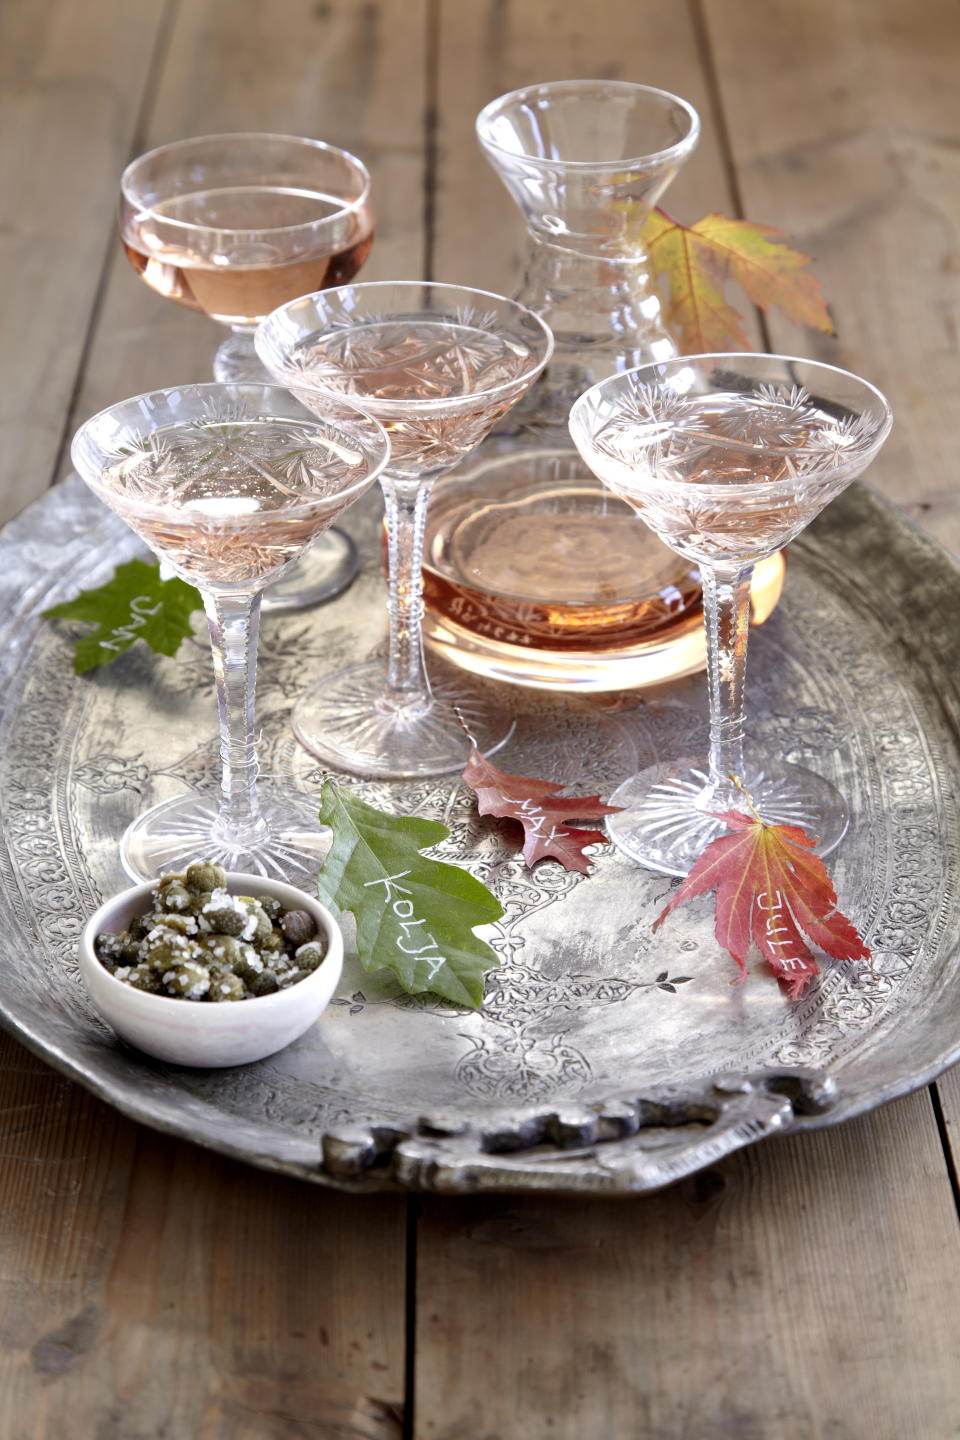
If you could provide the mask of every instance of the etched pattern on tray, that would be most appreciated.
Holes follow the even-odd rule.
[[[834,868],[841,899],[854,894],[876,966],[832,968],[801,1003],[790,1007],[758,971],[739,991],[710,941],[709,906],[670,933],[669,963],[648,932],[670,884],[600,852],[595,875],[582,880],[548,864],[528,873],[455,781],[367,782],[361,792],[374,803],[437,817],[453,827],[444,855],[467,863],[501,893],[509,911],[493,941],[503,956],[481,1015],[454,1014],[425,1000],[409,1003],[354,964],[318,1038],[246,1072],[198,1074],[150,1065],[110,1043],[78,984],[74,951],[82,917],[122,882],[115,859],[115,837],[150,790],[163,795],[193,779],[215,722],[211,698],[202,694],[199,653],[182,666],[131,650],[107,685],[72,676],[64,638],[34,619],[35,598],[21,596],[8,610],[7,705],[0,732],[5,856],[3,879],[16,964],[6,969],[4,1011],[76,1074],[89,1074],[127,1109],[314,1179],[321,1140],[343,1125],[388,1138],[363,1143],[374,1167],[364,1184],[382,1184],[377,1147],[396,1145],[401,1174],[405,1135],[416,1135],[418,1114],[441,1112],[467,1125],[456,1156],[466,1188],[477,1183],[479,1137],[502,1123],[519,1147],[515,1161],[498,1154],[497,1187],[512,1166],[553,1186],[591,1188],[599,1172],[589,1153],[566,1153],[561,1182],[541,1144],[558,1106],[618,1115],[616,1096],[654,1094],[679,1079],[691,1097],[711,1074],[806,1067],[838,1075],[840,1104],[877,1070],[877,1054],[897,1054],[905,1026],[924,1019],[915,1002],[942,990],[957,968],[957,861],[948,796],[956,780],[952,730],[881,644],[878,614],[805,541],[791,569],[795,601],[761,632],[754,663],[757,714],[774,734],[785,715],[803,715],[795,742],[825,768],[847,767],[860,826]],[[698,685],[691,681],[664,709],[602,707],[585,729],[581,710],[532,697],[515,768],[606,787],[614,776],[696,733],[703,711]],[[272,702],[263,714],[265,765],[306,777],[313,765],[286,736],[287,700],[305,665],[357,642],[332,617],[304,645],[288,643],[287,630],[265,660]],[[106,521],[110,542],[91,548],[86,532],[66,552],[60,589],[99,582],[123,553]],[[695,1136],[680,1143],[671,1174],[704,1161]],[[376,606],[376,574],[361,582],[357,612]],[[807,666],[811,635],[830,637],[812,675]],[[646,1188],[655,1181],[624,1171],[623,1188]],[[783,1103],[770,1101],[770,1123],[783,1124]],[[50,537],[51,553],[61,554],[62,522]],[[406,1183],[431,1183],[428,1171],[409,1171]],[[759,1114],[757,1101],[738,1101],[740,1115]],[[764,1132],[746,1126],[736,1144]]]

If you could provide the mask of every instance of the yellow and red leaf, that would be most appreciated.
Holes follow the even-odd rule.
[[[667,275],[668,291],[664,320],[685,353],[710,353],[732,348],[751,349],[740,315],[726,299],[725,288],[729,281],[737,281],[752,302],[766,312],[774,305],[790,320],[832,335],[835,329],[818,281],[809,268],[812,258],[782,242],[785,234],[773,227],[712,213],[688,227],[661,209],[653,210],[635,236],[637,244],[648,256],[653,271]]]

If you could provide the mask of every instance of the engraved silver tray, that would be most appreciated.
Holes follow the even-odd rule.
[[[45,607],[107,577],[138,543],[73,479],[10,524],[0,537],[2,893],[5,951],[0,979],[0,1019],[40,1056],[137,1120],[267,1168],[354,1190],[640,1192],[656,1189],[770,1133],[837,1123],[924,1083],[960,1056],[960,932],[957,838],[960,571],[955,562],[863,487],[854,486],[792,547],[785,598],[775,616],[751,638],[749,703],[753,736],[832,777],[852,801],[852,832],[830,864],[841,902],[874,949],[874,968],[824,962],[822,979],[800,1002],[789,1002],[758,961],[744,986],[713,939],[711,897],[677,911],[655,936],[650,927],[673,883],[599,848],[591,877],[571,875],[550,861],[528,872],[499,822],[478,819],[470,792],[456,779],[402,783],[347,781],[371,804],[443,819],[452,833],[437,853],[471,868],[500,895],[507,915],[486,933],[502,957],[478,1014],[399,994],[390,977],[366,975],[349,953],[337,999],[309,1035],[271,1060],[225,1072],[188,1071],[150,1061],[117,1041],[95,1016],[77,977],[76,936],[95,905],[125,885],[115,840],[140,809],[187,786],[216,787],[215,711],[207,637],[199,631],[174,663],[137,647],[104,672],[76,679],[65,633],[38,618]],[[651,695],[556,700],[514,689],[519,728],[498,764],[603,794],[641,765],[703,743],[704,685],[697,678]],[[316,789],[320,771],[290,738],[286,719],[294,696],[310,679],[383,646],[383,587],[376,569],[377,516],[368,498],[349,517],[370,560],[348,597],[314,612],[264,618],[258,703],[265,768]]]

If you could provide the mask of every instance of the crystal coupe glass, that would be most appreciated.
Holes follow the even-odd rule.
[[[117,403],[85,423],[75,436],[71,453],[78,471],[96,495],[128,524],[180,578],[201,589],[210,627],[220,723],[221,793],[218,801],[194,791],[157,804],[134,821],[121,840],[121,863],[134,880],[149,880],[196,857],[216,861],[228,869],[297,880],[315,869],[326,838],[316,821],[317,801],[273,783],[259,784],[254,722],[255,670],[260,596],[263,588],[375,480],[390,450],[383,428],[350,406],[333,401],[306,412],[282,386],[206,383],[157,391]]]
[[[257,331],[257,349],[266,367],[308,407],[324,407],[332,397],[348,398],[383,424],[391,440],[391,459],[381,478],[387,514],[389,661],[350,667],[324,679],[299,700],[293,715],[294,730],[303,745],[319,758],[360,774],[398,778],[440,774],[463,768],[469,746],[455,712],[456,705],[484,754],[496,749],[511,734],[513,719],[464,676],[455,693],[430,687],[422,652],[422,548],[430,484],[472,452],[496,422],[526,392],[551,356],[553,335],[529,309],[495,294],[429,282],[386,282],[343,287],[299,299],[275,311]]]
[[[213,375],[218,382],[265,382],[269,380],[257,358],[252,339],[257,323],[278,305],[297,296],[350,281],[368,257],[373,239],[369,173],[351,153],[313,139],[273,134],[235,133],[182,139],[153,149],[129,163],[121,178],[119,226],[126,255],[145,283],[156,293],[231,328],[214,358]],[[272,587],[263,604],[266,609],[296,609],[331,598],[353,580],[359,561],[351,538],[336,530],[325,535],[279,585]]]
[[[684,357],[645,366],[605,380],[585,392],[572,407],[569,427],[579,451],[600,479],[627,502],[671,549],[699,566],[703,580],[710,716],[710,754],[646,768],[619,787],[610,802],[625,808],[607,821],[611,840],[629,856],[652,870],[684,876],[710,840],[725,830],[716,813],[745,807],[744,791],[764,821],[800,825],[818,839],[817,852],[826,855],[840,842],[848,824],[847,804],[831,784],[809,771],[754,751],[744,756],[744,685],[752,566],[785,546],[866,467],[883,443],[892,421],[885,397],[861,378],[825,364],[781,356],[737,354]]]

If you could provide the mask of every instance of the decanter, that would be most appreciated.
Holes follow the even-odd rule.
[[[640,523],[626,503],[605,490],[575,451],[566,426],[571,405],[586,388],[608,375],[677,355],[639,238],[643,222],[698,142],[699,118],[689,103],[661,89],[620,81],[578,80],[533,85],[502,96],[485,107],[476,120],[479,143],[524,216],[530,243],[518,299],[545,319],[555,334],[555,354],[540,381],[466,465],[437,485],[428,515],[424,565],[425,637],[432,648],[475,672],[540,688],[609,690],[657,683],[699,670],[704,663],[699,576]],[[756,578],[753,618],[764,618],[778,597],[783,564],[773,562]]]

